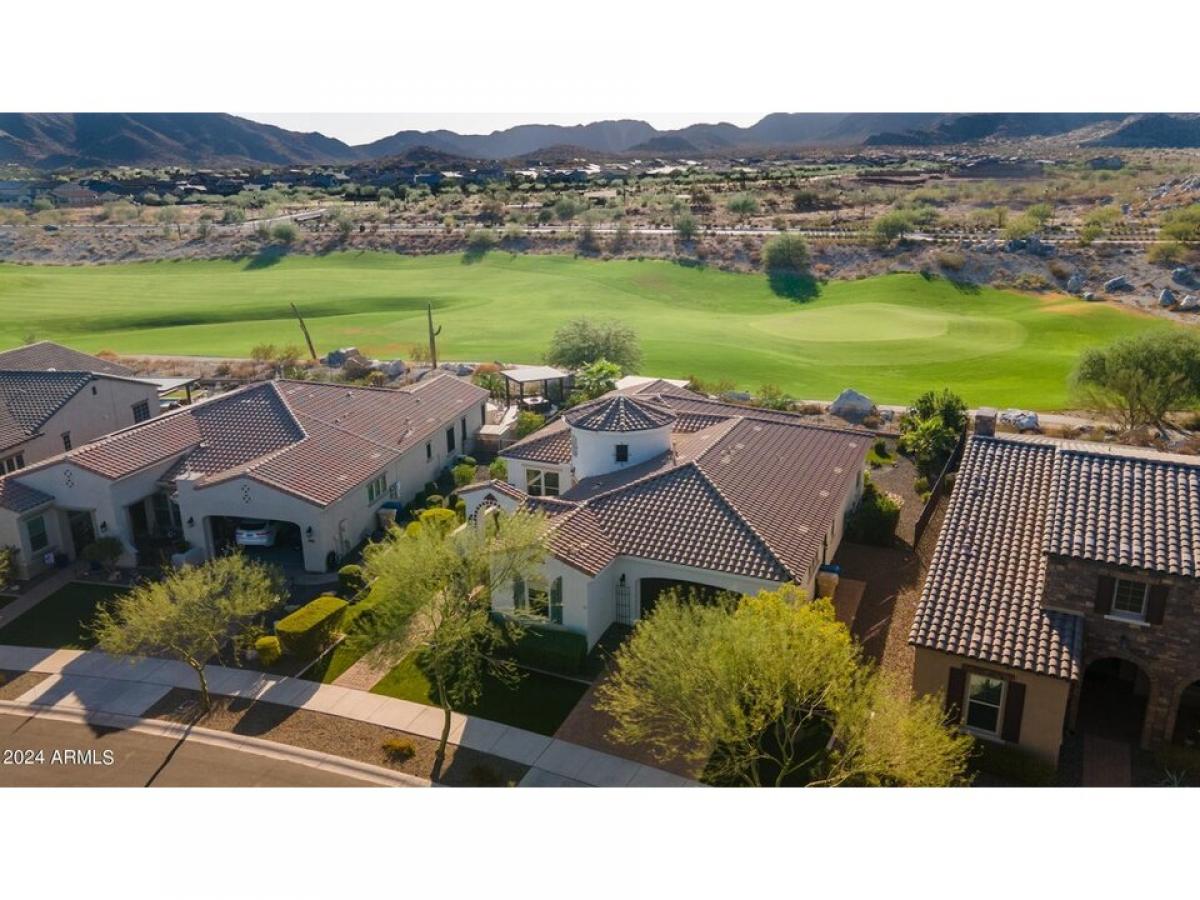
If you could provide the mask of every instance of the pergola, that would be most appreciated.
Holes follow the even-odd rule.
[[[514,366],[499,373],[505,380],[505,396],[506,406],[512,406],[513,385],[516,385],[517,403],[522,402],[526,396],[526,385],[544,383],[546,399],[562,403],[567,395],[568,384],[572,376],[568,371],[549,366]]]

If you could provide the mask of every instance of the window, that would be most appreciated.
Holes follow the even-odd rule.
[[[620,463],[629,461],[629,448],[627,444],[617,444],[615,447],[615,460]]]
[[[64,451],[70,451],[72,448],[72,443],[70,433],[69,431],[62,434],[62,442]]]
[[[452,427],[446,429],[447,452],[452,454],[455,450],[456,443],[455,438],[455,429]]]
[[[426,459],[428,461],[432,460],[432,442],[426,442],[425,447]]]
[[[24,467],[25,463],[23,457],[23,453],[18,453],[0,460],[0,474],[7,474],[18,470]]]
[[[546,589],[542,588],[529,587],[527,590],[527,600],[528,612],[533,615],[544,618],[548,618],[550,603],[550,594]]]
[[[368,503],[374,503],[386,493],[387,485],[386,473],[380,475],[369,483],[368,488]]]
[[[544,587],[528,585],[520,578],[515,579],[513,585],[513,602],[514,608],[532,616],[547,619],[550,623],[561,625],[563,620],[562,577],[557,577],[551,583],[548,589]]]
[[[551,585],[549,601],[549,619],[552,624],[562,625],[563,621],[562,577],[556,577]]]
[[[37,516],[26,520],[25,524],[27,533],[29,540],[31,551],[37,552],[47,547],[49,543],[45,522],[43,516]]]
[[[532,469],[526,469],[527,484],[526,491],[530,496],[556,496],[560,493],[559,473],[555,471]]]
[[[148,401],[140,401],[132,406],[133,417],[135,424],[146,421],[151,418],[149,403]]]
[[[968,728],[990,734],[998,734],[1000,729],[1001,715],[1006,684],[1004,680],[976,673],[970,673],[967,682],[967,705],[965,723]]]
[[[464,449],[466,446],[468,437],[467,428],[467,420],[465,416],[461,420],[461,436]]]
[[[1116,579],[1112,603],[1112,614],[1120,617],[1141,620],[1145,620],[1149,587],[1148,583],[1124,579]]]

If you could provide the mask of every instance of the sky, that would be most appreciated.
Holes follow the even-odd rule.
[[[547,124],[576,125],[607,119],[641,119],[661,130],[678,128],[700,122],[729,122],[742,126],[750,126],[767,113],[630,113],[551,113],[547,112],[521,113],[261,113],[234,113],[253,120],[301,132],[317,131],[352,145],[366,143],[409,129],[424,131],[446,129],[463,134],[487,133],[521,124]]]

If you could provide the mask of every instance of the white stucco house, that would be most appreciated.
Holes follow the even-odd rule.
[[[0,353],[0,475],[11,473],[117,430],[154,417],[160,413],[160,381],[138,377],[130,368],[50,342],[43,341]]]
[[[860,500],[870,434],[861,430],[813,426],[793,414],[741,407],[714,401],[664,381],[644,382],[571,409],[563,417],[505,450],[507,480],[479,483],[459,490],[476,522],[490,507],[510,511],[523,506],[543,510],[550,520],[549,556],[539,577],[497,592],[492,606],[501,612],[543,616],[549,624],[585,634],[590,648],[613,623],[630,625],[649,612],[664,590],[752,593],[790,583],[813,592],[818,569],[833,558],[843,534],[844,520]]]
[[[486,416],[487,391],[451,375],[437,375],[400,390],[285,380],[257,383],[161,415],[0,478],[0,545],[16,546],[19,571],[26,578],[52,562],[55,552],[72,558],[99,536],[118,537],[127,548],[121,564],[134,565],[147,538],[165,534],[187,541],[193,558],[212,556],[231,543],[237,522],[247,519],[282,522],[281,549],[294,551],[294,558],[282,563],[318,573],[333,567],[378,527],[378,511],[388,499],[408,501],[448,464],[469,450]]]

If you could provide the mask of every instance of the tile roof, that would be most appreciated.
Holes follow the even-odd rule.
[[[0,508],[19,513],[28,511],[42,505],[53,501],[53,497],[33,487],[23,484],[12,477],[0,477]]]
[[[48,341],[42,341],[0,352],[0,371],[26,370],[31,371],[63,371],[86,372],[122,376],[135,376],[135,372],[128,367]]]
[[[374,475],[388,462],[486,399],[487,391],[446,374],[402,390],[361,388],[308,382],[279,381],[254,384],[204,402],[179,409],[115,433],[30,468],[68,462],[112,480],[158,464],[167,464],[169,476],[199,475],[198,489],[244,475],[319,505],[327,505]]]
[[[1058,451],[1055,486],[1051,501],[1051,516],[1044,549],[1054,554],[1190,577],[1200,577],[1200,460],[1193,458],[1163,458],[1163,454],[1115,455],[1064,448]]]
[[[41,426],[88,383],[92,380],[92,374],[85,372],[51,371],[0,371],[0,450],[25,442],[37,434]]]
[[[571,458],[570,432],[564,419],[559,418],[537,431],[519,440],[502,451],[501,455],[505,457],[552,464],[568,464]]]
[[[599,398],[569,409],[563,416],[570,426],[584,430],[622,433],[656,429],[673,424],[677,417],[674,411],[659,403],[618,393],[609,393]]]

